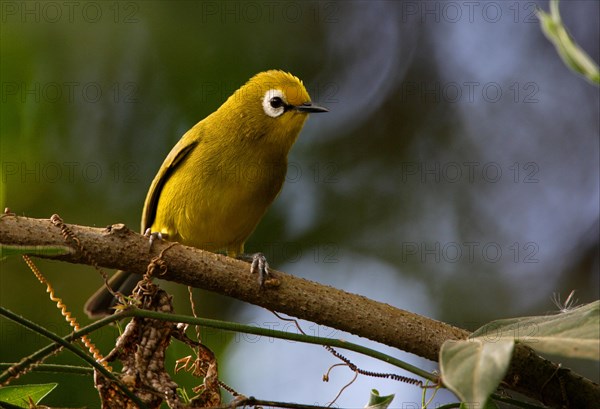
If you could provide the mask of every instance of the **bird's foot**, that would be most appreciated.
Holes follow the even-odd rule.
[[[150,228],[147,228],[144,234],[144,236],[149,238],[149,250],[151,250],[154,242],[156,240],[161,241],[164,239],[166,239],[166,235],[165,235],[160,232],[152,232]]]
[[[263,253],[256,253],[254,254],[241,254],[237,258],[248,262],[251,264],[250,269],[250,274],[258,274],[258,281],[261,288],[269,281],[271,281],[272,276],[269,270],[269,265],[266,258]]]
[[[263,287],[266,280],[270,276],[269,265],[265,256],[261,253],[256,253],[252,255],[251,269],[250,270],[251,274],[258,274],[258,281],[260,286]]]

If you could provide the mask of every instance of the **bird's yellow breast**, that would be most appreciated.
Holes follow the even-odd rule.
[[[260,150],[253,152],[251,147],[242,143],[226,146],[216,143],[211,143],[211,137],[202,138],[203,127],[201,122],[198,127],[191,130],[191,137],[200,139],[198,143],[170,176],[163,186],[157,205],[155,218],[150,231],[166,234],[169,240],[211,251],[227,251],[231,256],[243,252],[243,244],[254,229],[280,190],[285,178],[287,163],[286,157],[266,154]]]

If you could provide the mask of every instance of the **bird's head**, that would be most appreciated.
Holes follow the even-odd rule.
[[[295,141],[309,113],[327,112],[327,109],[313,104],[301,80],[291,74],[278,70],[269,70],[258,74],[253,77],[227,100],[219,110],[224,111],[236,125],[237,133],[242,135],[245,140],[261,140],[288,150]]]

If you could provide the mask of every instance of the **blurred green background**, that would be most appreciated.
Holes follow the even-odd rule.
[[[263,251],[274,268],[371,297],[469,329],[501,317],[556,313],[551,297],[556,291],[564,298],[574,289],[580,304],[599,298],[599,90],[568,70],[541,32],[534,13],[537,6],[547,9],[547,2],[330,1],[310,2],[249,1],[1,2],[0,72],[2,89],[0,117],[1,203],[19,215],[46,218],[57,212],[66,222],[102,227],[120,221],[137,230],[145,194],[164,157],[185,131],[212,111],[255,73],[277,67],[302,78],[314,101],[329,108],[331,113],[311,117],[290,155],[290,167],[285,188],[247,244],[247,251]],[[321,382],[321,376],[336,359],[316,347],[206,330],[204,340],[218,355],[222,379],[244,394],[266,399],[326,404],[351,377],[349,372],[335,371],[329,384]],[[0,263],[0,304],[63,335],[70,331],[22,261],[11,258]],[[39,260],[38,264],[70,308],[86,322],[80,307],[102,281],[91,268]],[[598,62],[599,1],[571,1],[560,4],[564,21],[578,43]],[[200,291],[197,299],[203,316],[294,330],[264,310]],[[31,383],[58,380],[61,386],[44,401],[48,405],[100,407],[90,378],[31,374],[16,381]],[[398,405],[421,401],[418,388],[362,377],[336,402],[340,405],[364,405],[370,388],[399,395]],[[0,362],[17,361],[48,342],[4,320],[0,320]],[[185,287],[165,284],[175,296],[176,312],[189,313]],[[563,363],[598,381],[598,364],[576,361]],[[93,337],[104,352],[110,350],[117,330],[109,328]],[[304,323],[308,333],[355,339],[347,334]],[[433,364],[379,345],[371,345],[431,370]],[[381,372],[394,370],[380,363],[352,356],[365,369]],[[182,345],[173,344],[171,360],[190,354]],[[80,363],[71,354],[63,353],[49,362]],[[435,402],[452,401],[451,395],[441,393]]]

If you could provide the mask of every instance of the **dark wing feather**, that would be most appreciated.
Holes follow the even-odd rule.
[[[152,226],[156,216],[157,207],[162,189],[169,178],[187,156],[199,143],[198,140],[186,141],[183,137],[170,152],[153,181],[147,194],[142,215],[141,228],[142,235],[146,229]]]

